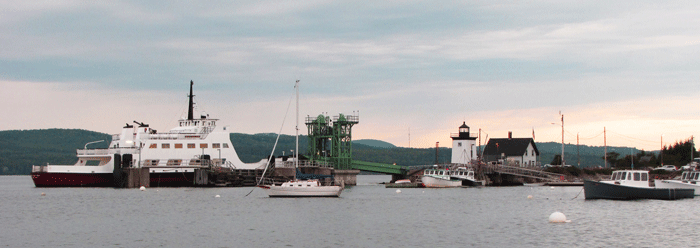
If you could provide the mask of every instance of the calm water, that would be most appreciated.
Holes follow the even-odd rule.
[[[261,189],[255,189],[251,195],[244,197],[253,188],[150,188],[143,192],[136,189],[87,188],[35,188],[29,176],[2,176],[0,182],[0,246],[11,247],[570,247],[682,247],[697,246],[698,209],[700,198],[672,201],[645,200],[633,201],[584,200],[581,191],[581,187],[502,187],[443,189],[403,189],[400,194],[375,183],[390,180],[390,176],[359,176],[357,186],[345,190],[339,198],[318,199],[314,198],[284,199],[268,198]],[[555,211],[563,212],[571,222],[563,224],[548,223],[548,216]]]

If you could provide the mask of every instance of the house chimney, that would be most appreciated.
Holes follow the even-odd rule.
[[[512,139],[512,131],[509,131],[508,134],[508,139]]]

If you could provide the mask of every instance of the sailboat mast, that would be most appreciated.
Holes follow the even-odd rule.
[[[296,94],[296,122],[295,131],[296,131],[295,135],[296,139],[295,141],[296,145],[295,150],[295,158],[296,156],[295,163],[295,168],[299,169],[298,168],[299,156],[298,157],[299,151],[299,141],[298,136],[299,128],[298,130],[299,118],[299,88],[298,83],[299,85],[299,80],[297,80],[295,84]]]

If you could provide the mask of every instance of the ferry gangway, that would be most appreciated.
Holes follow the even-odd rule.
[[[545,181],[554,182],[559,182],[564,176],[563,174],[548,172],[531,168],[510,166],[499,164],[483,164],[479,165],[481,172],[485,174],[496,173],[507,174],[517,176],[533,178]]]

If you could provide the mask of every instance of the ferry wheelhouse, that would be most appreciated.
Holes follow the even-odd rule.
[[[113,135],[109,148],[103,149],[80,149],[76,151],[78,161],[72,165],[55,165],[33,166],[31,175],[36,187],[63,187],[74,186],[101,187],[120,186],[124,180],[121,168],[148,168],[151,187],[166,186],[193,186],[195,170],[215,166],[222,166],[238,169],[263,169],[268,161],[264,159],[256,163],[242,163],[230,141],[230,133],[227,127],[218,125],[218,119],[209,118],[205,113],[198,118],[194,118],[194,106],[192,90],[193,84],[191,80],[189,97],[188,117],[179,120],[176,127],[167,132],[158,132],[147,124],[134,121],[134,125],[126,124],[122,129],[121,133]]]

